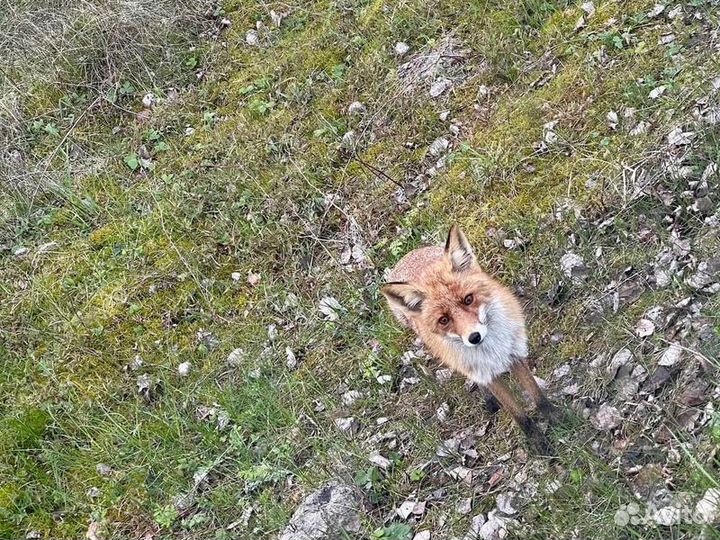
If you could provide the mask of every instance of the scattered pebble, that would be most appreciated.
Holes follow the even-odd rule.
[[[683,354],[683,350],[681,346],[677,343],[672,343],[665,351],[659,361],[658,360],[658,365],[668,367],[675,365],[679,361],[681,360]]]
[[[401,519],[406,520],[412,515],[422,515],[425,511],[426,504],[423,500],[419,502],[411,499],[405,501],[396,509],[396,513]]]
[[[493,510],[488,513],[487,520],[479,529],[479,536],[484,540],[500,540],[508,537],[511,528],[517,526],[518,522],[511,518],[499,514],[498,510]]]
[[[508,515],[512,515],[518,512],[512,505],[515,494],[513,493],[500,493],[496,498],[496,505],[498,509],[503,513]]]
[[[662,85],[657,87],[650,91],[648,95],[649,98],[654,100],[657,99],[662,96],[665,92],[667,88],[665,85]]]
[[[649,337],[653,335],[655,331],[655,324],[651,321],[647,319],[640,319],[637,324],[635,330],[636,335],[641,338]]]
[[[185,377],[183,376],[188,376],[191,370],[191,363],[186,361],[178,365],[177,370],[179,375]]]
[[[569,251],[561,257],[560,263],[561,269],[566,276],[574,281],[582,281],[587,274],[587,268],[582,258],[578,255]]]
[[[581,5],[581,9],[586,13],[588,17],[592,17],[595,13],[596,9],[594,3],[591,1],[586,1]]]
[[[645,121],[640,121],[634,128],[630,130],[629,134],[632,136],[638,136],[643,134],[647,132],[650,127],[650,123]]]
[[[248,30],[245,37],[246,41],[247,44],[253,46],[258,46],[260,41],[259,40],[259,35],[257,31],[258,30]]]
[[[599,408],[596,414],[592,417],[591,421],[596,428],[603,431],[609,431],[619,426],[622,421],[622,417],[616,408],[604,402]]]
[[[658,16],[663,13],[665,9],[665,5],[663,4],[655,4],[653,8],[647,13],[648,18],[653,18]]]
[[[352,390],[345,392],[342,396],[342,401],[343,405],[348,406],[352,406],[358,399],[362,398],[362,393],[357,390]]]
[[[609,111],[606,116],[608,124],[608,125],[612,130],[616,129],[619,122],[619,118],[617,112],[613,111]]]
[[[291,370],[297,369],[298,362],[295,354],[292,349],[288,346],[285,350],[286,358],[286,367]]]
[[[436,416],[439,422],[443,423],[447,421],[449,417],[450,411],[450,407],[447,402],[443,402],[436,411]]]
[[[226,360],[226,362],[229,366],[236,367],[240,365],[244,356],[244,350],[241,348],[237,348],[231,351]]]
[[[270,10],[270,17],[272,24],[276,27],[280,27],[283,19],[284,19],[284,14],[276,12],[275,10]]]
[[[248,274],[247,278],[247,282],[250,286],[255,287],[260,283],[261,279],[261,275],[258,273],[253,273],[251,270]]]
[[[319,309],[322,314],[325,315],[325,320],[330,321],[335,321],[339,319],[340,313],[344,311],[344,309],[340,303],[332,296],[322,298],[319,304]]]
[[[695,289],[702,289],[715,282],[720,275],[720,257],[700,262],[696,272],[690,276],[685,280],[688,285]]]
[[[456,512],[462,515],[466,515],[470,513],[472,509],[472,498],[463,498],[458,501],[455,507]]]
[[[366,108],[362,103],[358,101],[353,101],[348,107],[348,113],[352,115],[358,115],[363,114],[366,112]]]
[[[683,8],[682,4],[679,4],[676,6],[671,10],[667,13],[667,17],[672,20],[681,16],[682,16],[683,12]]]
[[[440,78],[432,83],[429,92],[430,96],[434,98],[438,97],[441,95],[453,86],[453,84],[451,80],[447,78]]]
[[[139,369],[143,366],[144,362],[143,358],[138,354],[136,354],[132,361],[128,366],[131,371],[135,371]]]
[[[106,464],[102,463],[98,463],[96,466],[96,471],[99,475],[104,476],[110,476],[113,472],[112,468]]]
[[[343,418],[338,418],[334,421],[337,428],[341,431],[348,434],[352,434],[356,433],[359,429],[359,424],[354,417],[345,417]]]
[[[429,149],[429,153],[433,156],[437,157],[447,152],[450,142],[446,137],[439,137],[430,145]]]
[[[142,100],[143,106],[147,108],[150,108],[154,106],[156,102],[156,98],[154,94],[152,93],[147,93],[143,96]]]
[[[352,149],[356,146],[357,142],[356,134],[354,130],[349,130],[343,135],[341,143],[344,148],[348,149]]]
[[[395,43],[394,49],[395,53],[399,56],[402,56],[406,54],[410,49],[409,45],[404,42],[400,41]]]
[[[387,469],[391,466],[391,461],[383,456],[379,454],[375,454],[369,457],[369,461],[373,464],[383,469]]]
[[[670,132],[667,137],[668,144],[671,146],[682,146],[689,145],[693,136],[694,136],[694,132],[689,132],[683,131],[682,127],[677,127]]]
[[[695,506],[694,516],[702,523],[709,524],[711,525],[720,522],[720,488],[709,488]]]

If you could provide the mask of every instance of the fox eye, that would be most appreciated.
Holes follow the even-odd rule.
[[[470,305],[473,303],[474,299],[474,298],[473,294],[467,294],[462,302],[466,305]]]
[[[449,317],[446,315],[444,315],[439,318],[438,323],[443,326],[446,326],[449,322]]]

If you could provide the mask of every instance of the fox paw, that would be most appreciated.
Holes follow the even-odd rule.
[[[538,455],[551,456],[556,455],[552,444],[545,434],[540,429],[534,421],[528,419],[523,423],[521,425],[526,438],[529,450],[534,454]]]
[[[531,452],[536,455],[549,456],[555,456],[556,454],[555,450],[551,442],[544,433],[538,430],[527,436],[528,446]]]

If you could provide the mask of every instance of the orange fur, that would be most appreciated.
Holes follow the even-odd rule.
[[[528,388],[534,400],[545,409],[548,402],[526,369],[514,369],[518,366],[525,366],[524,359],[527,355],[527,340],[524,317],[520,304],[512,292],[480,268],[466,238],[457,227],[452,227],[445,248],[427,247],[417,249],[404,256],[390,273],[391,282],[381,289],[393,312],[399,321],[413,330],[422,340],[429,351],[442,363],[502,395],[497,396],[526,432],[535,430],[533,425],[496,379],[500,374],[511,370],[517,373],[519,381]]]

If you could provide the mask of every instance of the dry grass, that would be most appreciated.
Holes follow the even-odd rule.
[[[136,98],[147,90],[161,93],[169,86],[185,84],[193,69],[179,69],[197,43],[198,34],[206,27],[215,10],[210,2],[187,0],[107,0],[96,2],[85,0],[38,1],[24,0],[1,0],[0,5],[0,107],[0,191],[12,192],[27,204],[41,191],[59,191],[64,178],[74,174],[94,171],[94,166],[83,161],[83,149],[68,144],[69,135],[87,126],[87,117],[116,112],[121,113],[127,108],[121,97]],[[31,150],[38,131],[46,129],[53,133],[54,126],[61,133],[45,146]],[[1,205],[0,215],[8,212],[7,205]],[[129,96],[122,88],[134,90]]]

